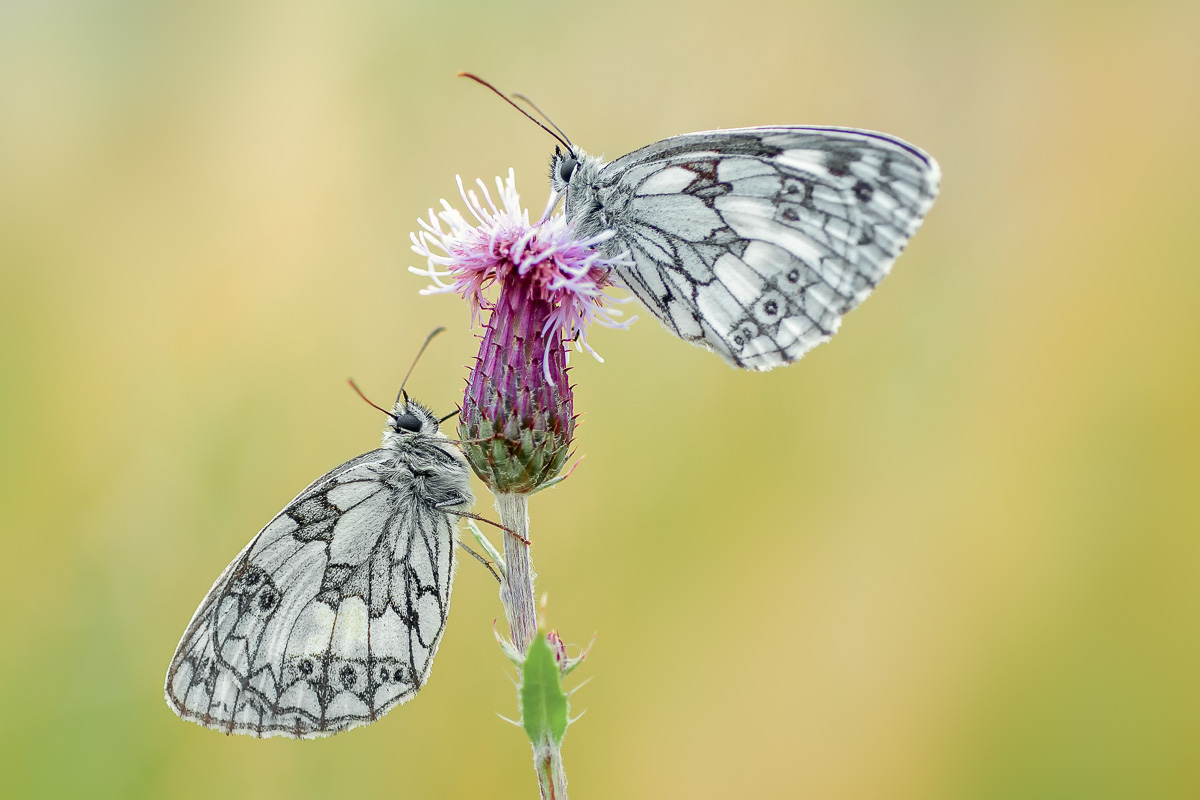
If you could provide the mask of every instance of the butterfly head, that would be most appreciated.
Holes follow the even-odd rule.
[[[599,170],[603,163],[599,158],[589,155],[577,147],[570,150],[555,149],[550,161],[550,179],[552,189],[558,197],[568,197],[568,206],[573,205],[572,194],[577,197],[588,194],[588,189],[596,180]]]
[[[389,414],[388,428],[385,434],[398,436],[402,439],[419,435],[433,435],[438,433],[440,420],[428,409],[405,394],[402,398],[397,401],[393,409]]]
[[[569,152],[564,153],[558,148],[556,148],[552,165],[552,181],[556,178],[560,182],[565,185],[569,184],[571,178],[579,163],[574,154]]]

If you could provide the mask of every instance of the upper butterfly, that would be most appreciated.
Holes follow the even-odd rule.
[[[390,413],[381,448],[342,464],[306,488],[274,518],[223,571],[193,616],[172,659],[164,686],[169,706],[182,717],[227,733],[308,738],[323,736],[373,721],[391,708],[410,699],[424,685],[445,626],[454,571],[457,517],[467,515],[473,502],[466,460],[438,430],[439,420],[428,409],[404,396]]]
[[[780,126],[720,130],[676,136],[651,144],[607,164],[571,144],[566,152],[556,149],[551,165],[552,188],[565,198],[565,214],[582,237],[612,230],[613,235],[599,247],[607,258],[627,251],[635,265],[615,267],[618,277],[673,334],[708,348],[735,366],[760,371],[791,363],[835,334],[845,313],[863,301],[887,273],[935,200],[941,173],[934,160],[918,148],[886,134],[845,128]]]

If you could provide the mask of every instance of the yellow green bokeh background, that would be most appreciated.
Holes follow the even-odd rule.
[[[580,645],[598,634],[572,708],[589,712],[568,734],[564,752],[573,798],[1187,798],[1200,796],[1200,246],[1197,185],[1200,178],[1200,7],[1193,3],[712,2],[498,3],[14,1],[0,3],[0,381],[0,610],[0,793],[7,797],[533,797],[536,791],[526,741],[496,715],[516,715],[511,669],[494,643],[495,582],[469,562],[460,567],[450,623],[430,682],[417,699],[370,726],[315,743],[226,737],[177,719],[162,701],[163,674],[180,632],[218,572],[283,504],[318,474],[376,444],[383,420],[344,385],[351,375],[379,402],[391,397],[421,338],[435,325],[448,325],[409,383],[413,395],[446,412],[458,403],[474,343],[464,305],[449,297],[420,297],[407,235],[426,208],[455,193],[454,174],[489,179],[513,166],[528,206],[542,209],[549,138],[455,72],[466,68],[534,97],[587,150],[614,156],[682,131],[774,123],[849,125],[889,131],[934,153],[945,171],[941,198],[892,275],[832,341],[787,370],[745,375],[673,339],[646,315],[628,332],[597,330],[592,340],[607,362],[575,359],[582,465],[566,484],[532,503],[536,561],[552,624]]]

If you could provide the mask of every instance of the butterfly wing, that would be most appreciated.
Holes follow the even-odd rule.
[[[627,249],[636,265],[616,268],[621,280],[673,334],[714,350],[734,366],[761,371],[793,362],[835,333],[844,314],[862,302],[885,276],[936,198],[941,173],[935,161],[919,149],[886,135],[860,130],[811,127],[765,127],[686,134],[652,144],[603,166],[593,184],[580,193],[572,183],[566,211],[584,232],[615,231],[604,247],[609,256]]]
[[[373,721],[394,706],[410,699],[426,681],[445,624],[455,564],[453,518],[416,497],[395,470],[394,453],[380,448],[346,463],[314,482],[271,521],[222,573],[196,612],[173,657],[166,679],[167,702],[181,717],[228,733],[305,738],[323,736]]]

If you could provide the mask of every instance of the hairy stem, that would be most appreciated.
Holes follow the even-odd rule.
[[[567,800],[566,783],[566,778],[562,763],[560,747],[550,744],[544,748],[534,747],[534,762],[538,777],[541,800]]]
[[[500,590],[500,598],[504,608],[509,627],[511,639],[517,651],[524,655],[537,632],[537,620],[533,584],[535,576],[530,551],[532,547],[506,532],[504,536],[504,551],[506,574]],[[496,505],[502,526],[529,541],[528,496],[523,493],[496,494]]]

